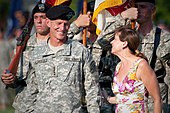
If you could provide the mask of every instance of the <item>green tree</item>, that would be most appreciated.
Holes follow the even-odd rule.
[[[4,27],[6,24],[6,19],[8,15],[9,10],[9,6],[10,0],[0,0],[0,27]]]
[[[157,10],[155,20],[156,23],[158,23],[162,21],[166,23],[165,24],[170,26],[170,7],[169,0],[157,0],[156,3]]]

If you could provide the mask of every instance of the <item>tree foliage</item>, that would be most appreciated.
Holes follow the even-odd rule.
[[[155,21],[157,23],[163,22],[165,24],[170,26],[170,7],[169,0],[157,0],[156,3],[157,11]]]
[[[7,17],[8,16],[9,8],[9,0],[0,0],[0,27],[1,27],[5,26]]]

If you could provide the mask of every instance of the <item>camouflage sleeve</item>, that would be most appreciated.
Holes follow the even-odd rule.
[[[88,52],[87,51],[88,55],[87,54],[85,58],[86,58],[84,68],[84,73],[85,79],[84,83],[86,95],[85,100],[86,98],[88,112],[91,113],[99,113],[99,90],[98,77],[98,73],[97,68],[93,59],[92,58],[91,54]]]
[[[27,52],[28,51],[24,52],[23,53],[21,56],[20,62],[19,63],[17,72],[16,77],[17,75],[18,79],[26,79],[26,74],[28,70],[29,60],[28,55],[27,57]]]
[[[76,25],[73,21],[70,25],[70,27],[68,31],[67,35],[69,38],[73,38],[74,36],[75,35],[79,33],[80,33],[80,28],[76,26]]]
[[[24,88],[21,92],[17,94],[13,103],[13,107],[17,110],[23,113],[28,112],[32,113],[31,112],[35,109],[34,108],[36,101],[36,97],[38,93],[37,85],[36,83],[35,74],[33,70],[29,75],[28,78],[27,83],[27,87]]]
[[[161,40],[162,40],[159,45],[158,48],[157,52],[157,56],[161,56],[160,57],[164,63],[165,62],[170,68],[170,46],[169,48],[170,42],[170,33],[163,30],[162,29],[161,36]]]
[[[21,56],[20,61],[18,66],[17,75],[18,78],[21,79],[25,80],[27,78],[27,74],[29,71],[30,66],[29,65],[30,60],[30,56],[32,52],[33,51],[35,46],[36,46],[35,38],[34,34],[33,36],[31,36],[27,43],[27,45]]]
[[[111,49],[111,45],[110,42],[113,38],[114,36],[114,32],[116,28],[118,28],[123,25],[128,25],[129,23],[129,21],[126,21],[126,20],[122,18],[120,14],[116,15],[118,16],[111,16],[106,23],[105,28],[104,26],[104,30],[102,30],[102,31],[99,35],[97,41],[100,46],[105,50],[109,50]]]
[[[15,84],[14,84],[10,87],[14,87],[15,88],[19,86],[25,86],[26,85],[25,81],[27,78],[28,74],[30,70],[29,71],[30,67],[29,60],[29,56],[32,50],[31,48],[33,47],[27,46],[25,50],[21,55],[20,60],[18,66],[17,73],[16,74],[17,78],[15,82]],[[15,52],[14,54],[16,54]]]

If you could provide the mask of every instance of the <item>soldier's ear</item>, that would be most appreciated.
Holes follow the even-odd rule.
[[[153,13],[154,12],[156,11],[156,7],[154,5],[152,8]]]
[[[156,8],[154,4],[152,8],[151,7],[152,15],[152,19],[154,19],[156,15]]]
[[[51,27],[50,22],[50,21],[47,17],[46,23],[48,27]]]

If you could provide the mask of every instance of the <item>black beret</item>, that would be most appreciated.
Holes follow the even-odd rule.
[[[33,8],[32,13],[32,17],[35,13],[40,12],[45,13],[49,10],[50,6],[44,3],[39,3]]]
[[[155,0],[135,0],[136,4],[138,2],[147,2],[151,3],[155,5]]]
[[[90,1],[92,2],[88,2],[87,5],[87,11],[94,12],[94,9],[95,1]]]
[[[64,5],[58,5],[51,7],[46,13],[47,18],[49,18],[51,20],[61,19],[64,20],[70,20],[75,14],[73,10],[68,6]]]

